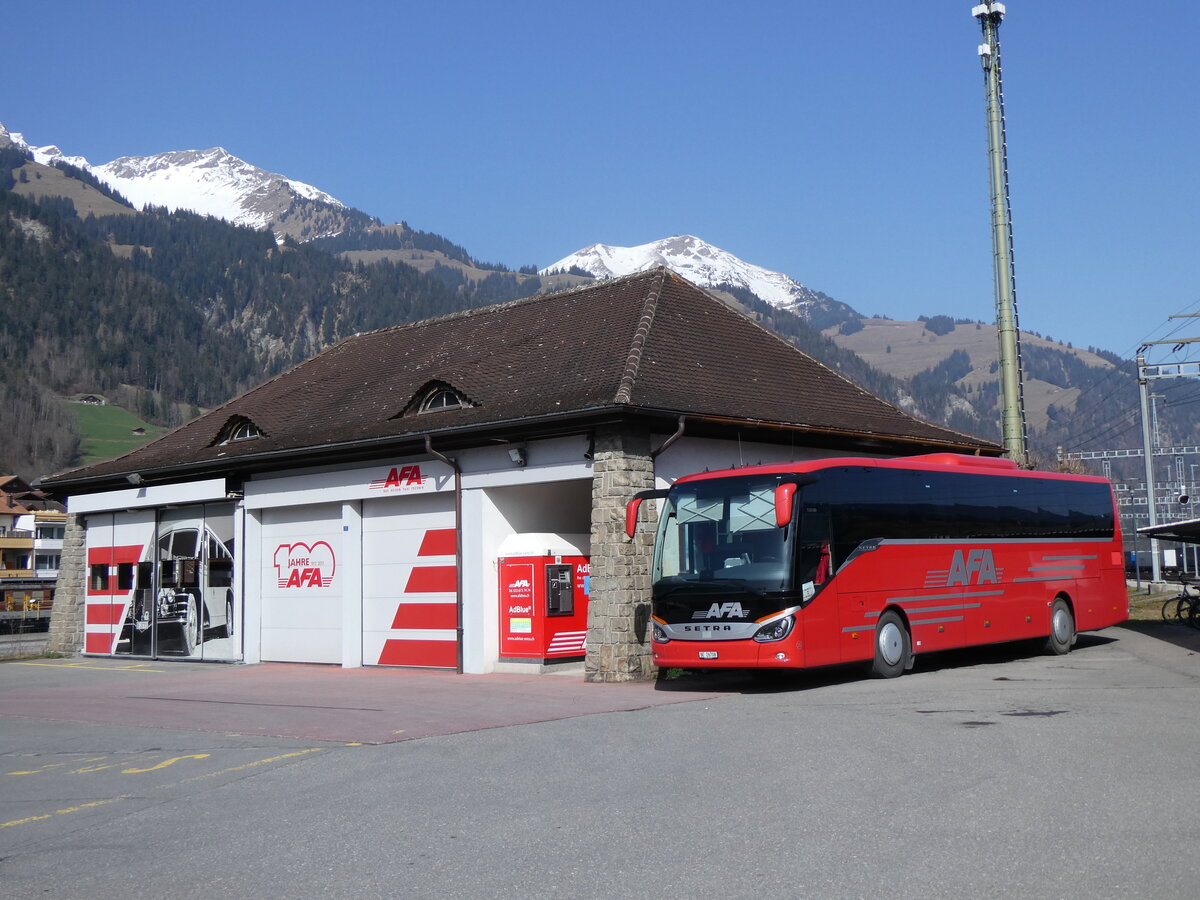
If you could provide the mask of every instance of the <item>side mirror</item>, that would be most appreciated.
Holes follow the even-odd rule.
[[[627,503],[625,519],[625,531],[628,538],[632,539],[635,535],[638,514],[643,498],[638,496]]]
[[[777,526],[784,527],[791,523],[792,517],[794,496],[798,486],[794,483],[787,482],[777,485],[774,492],[775,518]]]
[[[670,491],[662,489],[653,489],[638,492],[626,505],[625,528],[627,537],[632,540],[636,530],[638,511],[643,500],[663,498],[667,496]]]

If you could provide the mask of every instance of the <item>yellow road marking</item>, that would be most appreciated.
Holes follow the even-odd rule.
[[[212,754],[204,753],[176,757],[168,759],[148,768],[130,768],[122,770],[122,774],[131,774],[144,773],[162,769],[179,761],[185,759],[203,759],[207,758]]]
[[[29,775],[38,774],[52,768],[61,767],[67,763],[54,763],[52,764],[47,764],[38,769],[32,770],[23,770],[8,772],[7,775]]]
[[[18,661],[10,664],[29,666],[95,670],[129,672],[163,673],[167,670],[145,668],[145,664],[136,664],[116,666],[112,665],[97,665],[86,663],[51,663]]]
[[[122,800],[128,799],[134,795],[121,795],[110,799],[95,801],[57,810],[52,813],[37,815],[1,823],[0,828],[16,826],[50,819],[54,816],[68,814],[113,803]],[[247,770],[258,766],[291,758],[295,758],[318,752],[325,748],[310,748],[280,755],[190,778],[176,784],[195,782],[207,778]],[[196,755],[173,758],[148,769],[136,769],[122,770],[126,773],[148,772],[158,768],[162,768],[182,759],[191,758],[206,758],[211,754],[198,754]]]
[[[2,823],[0,823],[0,828],[15,826],[49,819],[56,815],[68,814],[113,803],[128,798],[133,795],[122,795],[114,798],[92,802],[57,810],[53,813],[34,816]]]
[[[67,774],[83,774],[95,772],[114,767],[114,764],[108,764],[106,765],[83,767],[74,770],[70,770]]]
[[[324,748],[313,748],[293,752],[253,762],[190,778],[180,783],[186,783],[207,778],[249,769],[258,766],[321,751]]]

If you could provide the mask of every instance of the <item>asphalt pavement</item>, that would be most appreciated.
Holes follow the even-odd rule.
[[[920,657],[912,673],[880,682],[843,668],[760,680],[737,672],[639,685],[587,685],[572,676],[464,676],[400,670],[345,670],[305,666],[229,666],[80,659],[0,662],[0,883],[8,896],[107,897],[613,897],[1194,897],[1200,894],[1200,862],[1192,851],[1199,836],[1200,636],[1180,626],[1152,623],[1082,636],[1071,655],[1050,658],[1013,646]]]

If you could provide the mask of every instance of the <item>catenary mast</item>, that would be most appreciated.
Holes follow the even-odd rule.
[[[983,69],[986,92],[989,172],[991,195],[996,317],[1001,382],[1002,436],[1007,456],[1022,465],[1027,461],[1027,445],[1017,311],[1015,296],[1011,210],[1009,198],[999,34],[999,26],[1006,12],[1005,3],[987,2],[974,6],[971,14],[981,22],[983,42],[978,49]]]

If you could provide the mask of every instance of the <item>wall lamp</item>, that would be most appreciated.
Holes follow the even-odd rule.
[[[508,448],[508,454],[513,463],[519,467],[524,467],[527,463],[527,455],[526,448],[522,445]]]

